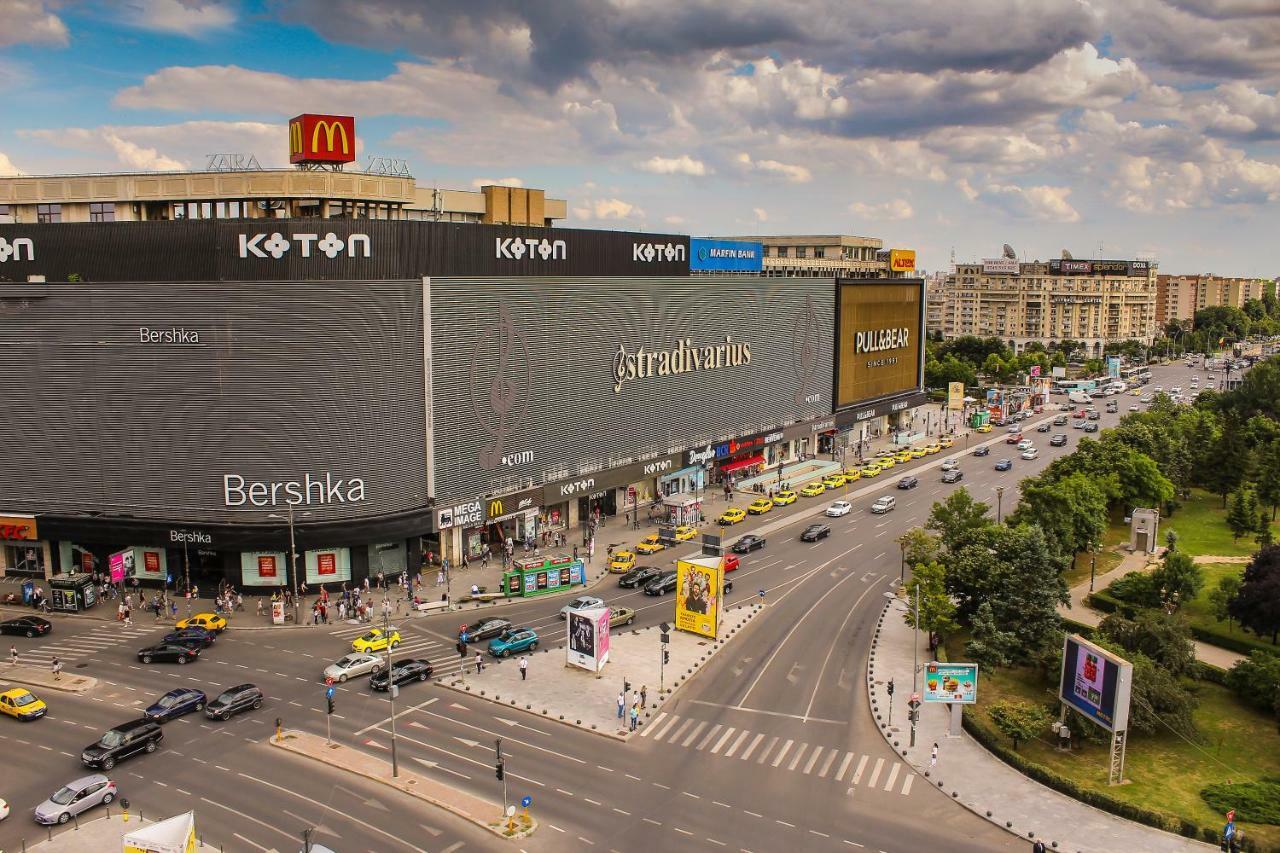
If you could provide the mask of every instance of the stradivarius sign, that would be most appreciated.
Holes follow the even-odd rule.
[[[632,352],[624,343],[619,345],[614,357],[614,367],[615,393],[619,393],[626,382],[639,378],[666,376],[751,364],[751,345],[746,342],[735,342],[731,335],[726,335],[722,343],[697,347],[691,339],[680,339],[675,347],[668,349],[647,349],[643,346]]]

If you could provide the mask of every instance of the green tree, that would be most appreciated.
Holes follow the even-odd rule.
[[[1221,431],[1215,441],[1205,449],[1199,472],[1199,481],[1204,487],[1222,498],[1222,505],[1226,509],[1228,495],[1249,479],[1251,468],[1251,452],[1245,441],[1240,422],[1234,418],[1223,423]]]
[[[1226,676],[1226,685],[1245,702],[1266,713],[1280,713],[1277,703],[1280,702],[1280,654],[1268,651],[1256,651],[1247,658],[1236,663]]]
[[[1265,510],[1259,510],[1257,515],[1254,529],[1255,533],[1254,539],[1260,548],[1273,544],[1274,537],[1271,525],[1271,519]]]
[[[1219,579],[1218,585],[1209,592],[1209,599],[1214,617],[1218,622],[1227,621],[1229,631],[1233,621],[1229,608],[1230,603],[1237,595],[1242,583],[1241,577],[1236,575],[1228,575]]]
[[[1280,504],[1280,440],[1271,442],[1259,452],[1256,476],[1256,491],[1260,503],[1271,508],[1271,519],[1275,520]]]
[[[1183,687],[1178,677],[1140,652],[1129,652],[1103,636],[1094,639],[1101,646],[1127,660],[1133,665],[1129,724],[1131,733],[1150,734],[1162,733],[1168,728],[1189,739],[1197,738],[1193,715],[1198,703],[1193,694]]]
[[[940,539],[923,528],[917,527],[908,530],[896,540],[901,546],[905,546],[903,557],[908,565],[925,564],[941,560],[943,555],[943,548]]]
[[[956,606],[945,590],[945,570],[939,562],[919,563],[913,568],[912,576],[907,583],[908,599],[907,624],[916,629],[928,632],[930,650],[936,649],[938,643],[956,629],[955,615]],[[915,624],[917,611],[919,615],[919,624]]]
[[[1256,521],[1258,510],[1256,498],[1252,488],[1246,484],[1241,484],[1232,496],[1230,507],[1226,517],[1226,522],[1233,535],[1233,540],[1238,541],[1240,537],[1256,529]]]
[[[1177,676],[1189,674],[1194,668],[1196,659],[1194,644],[1189,625],[1182,616],[1151,609],[1137,611],[1132,620],[1114,612],[1104,618],[1098,627],[1099,634],[1123,648],[1127,653],[1142,653]]]
[[[934,503],[924,528],[937,532],[944,549],[948,555],[955,553],[977,534],[995,525],[989,515],[990,507],[986,504],[975,500],[965,487],[961,487],[949,495],[944,501]]]
[[[970,659],[979,665],[982,670],[989,672],[995,669],[1013,664],[1019,657],[1018,641],[1012,632],[1004,630],[998,625],[990,602],[983,602],[978,607],[972,618],[971,638],[966,645],[966,651]]]
[[[1048,728],[1053,717],[1040,705],[1024,701],[1001,700],[995,703],[987,710],[994,725],[1001,733],[1010,738],[1016,752],[1020,742],[1035,738]]]
[[[1171,612],[1196,596],[1205,584],[1203,571],[1190,555],[1180,551],[1171,551],[1166,553],[1160,565],[1151,573],[1153,586],[1159,592],[1162,604]]]
[[[1056,547],[1073,555],[1098,547],[1107,524],[1107,493],[1091,478],[1081,472],[1053,481],[1048,481],[1040,477],[1028,478],[1021,483],[1021,498],[1018,508],[1009,517],[1009,524],[1031,523],[1038,524]]]
[[[1261,548],[1252,558],[1245,568],[1240,589],[1228,606],[1229,613],[1244,627],[1260,636],[1270,635],[1271,641],[1274,645],[1280,632],[1280,544]]]

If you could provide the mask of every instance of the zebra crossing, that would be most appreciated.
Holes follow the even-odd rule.
[[[26,648],[19,647],[19,664],[34,666],[50,666],[55,656],[65,664],[93,656],[120,646],[136,650],[158,640],[162,631],[172,630],[171,627],[159,628],[155,626],[142,624],[126,627],[118,623],[102,623],[78,634],[59,636],[57,627],[48,640],[43,640]]]
[[[400,628],[402,640],[392,651],[392,659],[411,658],[424,658],[430,661],[437,677],[459,668],[460,661],[454,649],[437,639],[415,634]],[[329,632],[330,636],[340,637],[348,644],[357,637],[366,633],[372,628],[379,627],[379,622],[361,624],[353,624]]]
[[[733,760],[748,762],[846,785],[851,795],[855,788],[876,789],[907,796],[911,791],[917,774],[901,761],[867,755],[778,735],[774,736],[741,728],[662,712],[639,733],[642,738]]]

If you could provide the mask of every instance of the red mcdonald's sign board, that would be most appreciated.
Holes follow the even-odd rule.
[[[315,114],[302,114],[289,121],[289,141],[290,163],[347,163],[356,160],[355,117]]]

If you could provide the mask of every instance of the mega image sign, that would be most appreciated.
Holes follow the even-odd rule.
[[[689,266],[691,271],[704,272],[758,272],[762,271],[763,248],[762,244],[754,242],[731,241],[700,238],[691,238]]]

